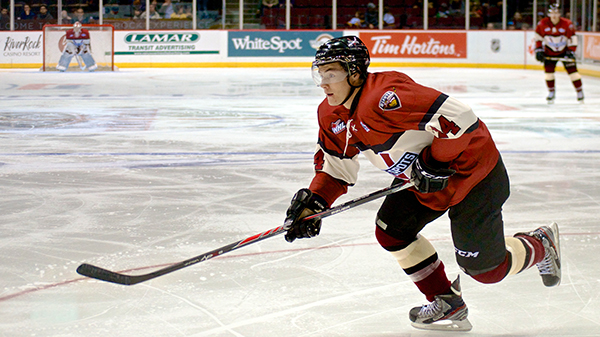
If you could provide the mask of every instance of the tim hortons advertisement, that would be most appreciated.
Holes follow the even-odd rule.
[[[462,59],[467,58],[467,32],[387,32],[381,33],[361,32],[360,37],[367,46],[371,52],[371,57],[400,58],[439,58]]]
[[[584,34],[584,43],[583,54],[584,58],[600,61],[600,35],[596,35]]]

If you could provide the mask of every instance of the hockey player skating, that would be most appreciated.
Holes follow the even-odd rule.
[[[83,28],[80,22],[76,22],[71,29],[66,31],[66,45],[62,55],[58,62],[57,69],[62,72],[67,70],[73,57],[76,57],[77,61],[82,69],[82,70],[86,68],[90,71],[94,71],[98,68],[92,56],[90,42],[90,34],[88,30]],[[82,60],[85,65],[81,64]]]
[[[570,20],[561,17],[560,8],[558,4],[554,4],[549,7],[548,13],[548,17],[542,19],[537,26],[535,31],[536,55],[536,59],[544,64],[545,75],[546,83],[549,93],[546,100],[550,104],[554,103],[555,95],[555,67],[560,58],[572,82],[577,94],[577,98],[579,102],[583,103],[584,98],[581,77],[577,70],[575,59],[575,53],[577,46],[577,39],[574,26]]]
[[[409,317],[414,327],[427,329],[470,330],[467,307],[462,298],[459,277],[453,283],[448,279],[434,247],[420,232],[427,224],[448,212],[457,263],[465,273],[481,283],[494,283],[537,265],[545,286],[558,286],[561,276],[558,226],[554,224],[504,238],[501,209],[509,194],[509,181],[502,159],[486,126],[467,105],[434,89],[417,84],[408,75],[398,72],[367,73],[370,62],[369,52],[360,39],[353,35],[329,40],[318,49],[313,65],[313,79],[324,91],[326,98],[318,107],[319,138],[314,158],[315,175],[308,188],[299,190],[292,199],[285,222],[286,240],[291,242],[298,238],[311,238],[320,233],[321,220],[301,221],[306,216],[327,208],[356,181],[359,168],[358,156],[361,151],[376,167],[396,177],[393,182],[410,181],[415,187],[387,196],[377,214],[375,232],[377,240],[395,259],[430,303],[410,310]]]

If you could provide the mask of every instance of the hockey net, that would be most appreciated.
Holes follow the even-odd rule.
[[[91,53],[98,67],[97,71],[115,71],[114,60],[114,27],[111,25],[99,25],[89,24],[82,27],[90,32],[90,39]],[[66,45],[66,31],[73,28],[73,25],[45,25],[43,28],[43,62],[42,71],[57,71],[56,67]],[[67,71],[83,71],[77,61],[77,57],[73,57]]]

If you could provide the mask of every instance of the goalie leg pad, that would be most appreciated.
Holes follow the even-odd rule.
[[[97,66],[91,54],[87,53],[84,53],[80,54],[81,58],[84,62],[89,71],[93,71],[97,69]]]
[[[75,54],[71,54],[64,52],[61,56],[58,63],[57,68],[60,71],[65,71],[67,70],[72,59],[74,55]]]

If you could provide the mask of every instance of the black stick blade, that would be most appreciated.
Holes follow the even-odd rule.
[[[116,273],[96,266],[88,264],[81,264],[77,269],[77,273],[81,275],[96,279],[118,284],[125,285],[131,285],[137,283],[137,282],[134,283],[131,276]]]

